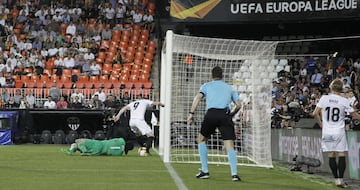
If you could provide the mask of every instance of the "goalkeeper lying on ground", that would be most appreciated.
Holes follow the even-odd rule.
[[[126,155],[129,149],[130,150],[133,148],[131,143],[126,144],[125,140],[122,138],[112,138],[114,139],[107,140],[103,140],[83,139],[78,139],[72,144],[71,145],[69,149],[61,149],[63,153],[67,154],[68,155],[73,155],[77,150],[82,154],[80,155],[95,156],[101,155],[116,156],[122,156],[124,151]]]

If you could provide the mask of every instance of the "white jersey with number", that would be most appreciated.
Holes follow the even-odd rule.
[[[140,135],[152,134],[152,130],[145,120],[144,117],[147,107],[153,103],[153,101],[143,99],[141,100],[137,100],[127,105],[128,109],[130,109],[130,118],[129,125],[131,129],[135,134]]]
[[[139,100],[137,100],[129,104],[128,105],[128,109],[130,109],[130,119],[140,119],[144,120],[144,117],[147,107],[150,106],[153,102],[154,101],[143,99]]]
[[[335,94],[331,94],[327,95],[323,95],[316,106],[322,108],[322,148],[323,152],[330,152],[334,151],[337,152],[341,152],[348,151],[348,147],[346,139],[345,126],[345,118],[346,112],[350,113],[355,111],[350,105],[350,101],[346,98]]]
[[[322,108],[322,111],[323,133],[336,133],[340,131],[344,130],[345,125],[345,121],[344,123],[346,112],[350,113],[354,112],[354,109],[350,106],[350,102],[348,99],[336,94],[331,94],[327,95],[323,95],[320,99],[317,105],[318,107]]]

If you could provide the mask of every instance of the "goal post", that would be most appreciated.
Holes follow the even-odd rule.
[[[193,125],[187,127],[186,120],[194,97],[202,84],[211,80],[211,70],[215,65],[223,68],[224,81],[231,85],[238,91],[242,104],[242,108],[237,115],[233,118],[237,137],[234,142],[239,165],[244,165],[266,167],[272,167],[271,148],[271,115],[270,117],[272,79],[277,76],[276,70],[278,63],[274,61],[276,47],[278,42],[270,41],[237,40],[188,36],[175,34],[171,31],[167,31],[161,54],[161,69],[160,100],[165,103],[165,107],[160,113],[159,144],[158,151],[164,162],[191,163],[200,163],[196,140],[205,111],[205,101],[201,101],[194,115],[195,121]],[[208,141],[208,164],[228,164],[227,157],[220,133],[216,132]]]

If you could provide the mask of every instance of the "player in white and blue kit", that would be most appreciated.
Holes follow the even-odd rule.
[[[343,89],[343,82],[339,79],[334,79],[330,85],[331,93],[327,95],[323,95],[320,99],[313,113],[314,118],[318,124],[322,129],[322,151],[328,153],[329,161],[329,165],[333,175],[335,179],[335,183],[337,186],[342,188],[346,186],[346,185],[343,181],[344,172],[346,168],[346,152],[348,151],[348,147],[346,138],[345,125],[345,117],[346,113],[350,113],[353,119],[360,120],[360,115],[356,113],[351,105],[350,101],[345,97],[341,96]],[[338,162],[335,160],[338,156]]]
[[[154,138],[154,135],[150,126],[146,123],[145,118],[144,118],[147,107],[151,106],[152,105],[159,106],[157,105],[164,107],[164,104],[158,102],[145,99],[139,99],[141,100],[136,100],[124,106],[114,118],[114,121],[117,122],[120,118],[120,117],[126,110],[130,110],[130,116],[129,125],[131,129],[135,134],[137,137],[138,141],[140,145],[146,147],[146,151],[149,155],[149,151],[151,147],[152,142]]]
[[[239,97],[236,91],[229,85],[222,80],[223,76],[222,68],[217,66],[212,69],[212,75],[213,81],[203,84],[197,94],[194,98],[188,118],[188,124],[192,124],[194,113],[199,103],[204,96],[206,99],[206,113],[197,139],[201,165],[201,171],[196,176],[197,178],[206,179],[210,177],[208,169],[208,165],[207,161],[208,157],[207,152],[207,139],[214,133],[216,128],[218,128],[221,134],[222,140],[223,138],[225,148],[227,152],[231,171],[232,181],[240,181],[237,171],[237,162],[236,153],[234,149],[234,141],[236,137],[235,134],[234,125],[232,118],[240,109],[241,105]],[[233,101],[236,105],[234,109],[230,111],[230,105]]]

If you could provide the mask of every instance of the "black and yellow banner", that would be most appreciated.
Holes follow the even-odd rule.
[[[296,20],[300,21],[307,20],[320,20],[333,19],[356,18],[360,17],[360,0],[291,0],[289,1],[279,0],[268,1],[262,0],[183,0],[171,0],[170,9],[170,16],[176,20],[180,21],[199,22],[228,22],[241,21],[245,22],[260,21],[284,21],[288,20],[292,21]]]

